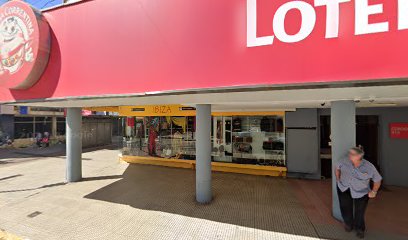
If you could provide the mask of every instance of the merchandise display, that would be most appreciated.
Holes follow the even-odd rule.
[[[230,117],[214,117],[213,122],[218,125],[216,134],[213,134],[213,151],[213,161],[247,164],[265,165],[274,166],[286,166],[285,149],[285,144],[284,121],[283,116],[232,116],[232,136],[230,137],[228,130],[223,131],[223,129],[228,129],[228,125]],[[225,150],[220,152],[220,146]]]
[[[249,164],[271,166],[286,166],[284,121],[283,116],[280,115],[272,116],[213,116],[212,121],[212,161],[242,164]],[[196,141],[195,136],[195,116],[189,116],[181,117],[179,116],[168,116],[164,117],[136,117],[126,120],[126,126],[127,132],[124,141],[123,153],[128,155],[139,156],[146,156],[166,158],[194,160],[196,155],[195,146]]]

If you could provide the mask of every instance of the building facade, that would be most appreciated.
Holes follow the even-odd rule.
[[[6,139],[10,139],[13,147],[17,148],[33,146],[36,142],[36,137],[40,136],[49,135],[51,145],[56,144],[65,143],[66,124],[65,109],[63,108],[35,107],[20,106],[2,105],[0,113],[0,137],[2,144],[6,144]],[[114,136],[121,134],[117,128],[119,120],[117,116],[111,116],[105,112],[97,112],[86,110],[82,110],[83,122],[82,133],[83,139],[83,147],[92,147],[112,144]]]
[[[0,117],[1,121],[0,128],[3,138],[7,137],[13,141],[15,147],[23,147],[31,145],[37,133],[41,133],[42,134],[47,133],[55,140],[62,139],[65,135],[65,123],[64,110],[60,108],[28,107],[24,106],[2,106],[2,110],[0,113]]]
[[[211,202],[211,170],[245,168],[268,175],[264,170],[273,167],[288,176],[311,178],[331,177],[334,165],[344,157],[350,147],[360,144],[367,149],[367,158],[381,170],[386,184],[408,186],[408,178],[401,170],[408,167],[402,152],[408,145],[407,135],[408,129],[408,70],[405,58],[408,48],[405,43],[408,38],[408,2],[404,0],[375,3],[364,0],[328,1],[324,0],[284,1],[252,0],[240,1],[186,0],[164,1],[105,0],[95,0],[63,5],[40,12],[19,1],[11,1],[1,7],[0,24],[3,28],[0,101],[6,104],[21,106],[67,108],[67,181],[81,180],[81,109],[90,107],[115,108],[123,118],[123,159],[128,161],[183,165],[189,160],[196,172],[196,195],[199,202]],[[334,196],[333,214],[339,216],[338,205]]]

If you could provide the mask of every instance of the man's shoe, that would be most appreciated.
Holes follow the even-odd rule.
[[[356,235],[358,238],[363,239],[365,235],[364,232],[360,231],[358,231]]]
[[[344,227],[346,232],[351,232],[353,229],[351,226],[345,225],[345,227]]]

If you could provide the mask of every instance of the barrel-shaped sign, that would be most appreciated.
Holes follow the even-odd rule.
[[[10,1],[0,7],[0,86],[12,89],[28,89],[38,81],[45,69],[48,62],[50,51],[50,30],[47,22],[40,12],[22,1]]]

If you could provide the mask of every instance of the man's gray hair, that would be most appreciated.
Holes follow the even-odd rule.
[[[351,148],[350,150],[351,150],[362,156],[364,156],[365,152],[364,153],[364,149],[360,144],[359,146]]]

